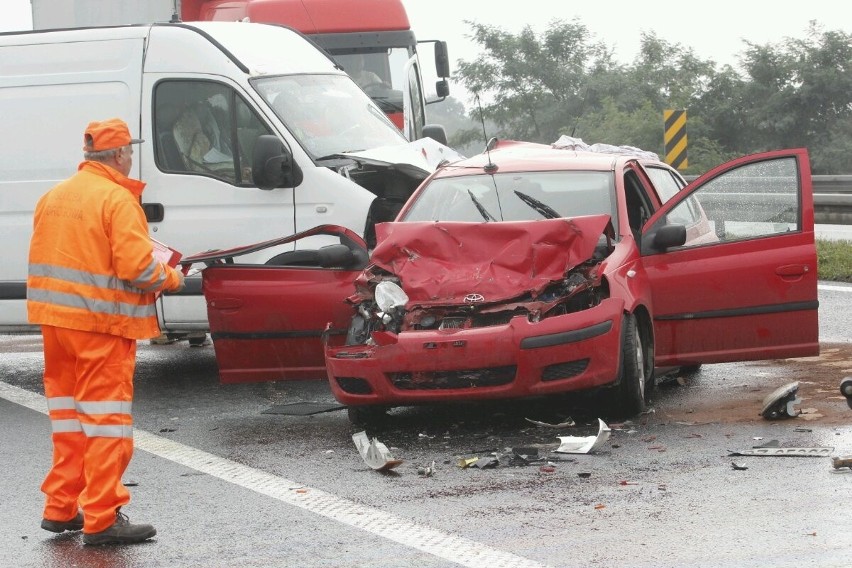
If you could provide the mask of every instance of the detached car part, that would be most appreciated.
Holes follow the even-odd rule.
[[[799,382],[794,382],[778,388],[765,398],[763,402],[763,407],[760,415],[768,420],[772,420],[782,418],[790,418],[798,416],[801,413],[799,409],[794,408],[794,406],[801,403],[801,399],[797,397],[797,393],[799,386]]]

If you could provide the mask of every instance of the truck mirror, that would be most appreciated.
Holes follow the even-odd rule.
[[[449,95],[449,90],[450,92],[448,81],[443,79],[436,82],[436,93],[438,97],[445,98]]]
[[[296,187],[303,181],[303,175],[301,169],[294,163],[293,156],[281,141],[275,135],[260,135],[257,140],[253,149],[252,166],[252,180],[257,187],[264,190],[269,190],[280,187]]]
[[[442,78],[446,78],[450,76],[450,68],[447,44],[445,41],[435,41],[435,61],[437,76]]]

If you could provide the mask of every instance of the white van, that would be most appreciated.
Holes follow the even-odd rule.
[[[82,134],[88,121],[119,117],[128,122],[133,135],[146,139],[135,151],[133,176],[147,183],[142,202],[153,237],[187,255],[280,237],[325,224],[343,225],[371,242],[373,224],[392,219],[407,197],[439,162],[457,157],[451,150],[429,139],[408,143],[385,115],[330,58],[299,33],[281,26],[231,22],[203,22],[188,24],[161,24],[0,34],[0,248],[0,332],[29,331],[25,310],[27,259],[34,205],[45,191],[74,173],[82,157]],[[164,332],[207,331],[208,322],[198,277],[178,295],[164,295],[158,307]],[[267,260],[283,251],[266,249]]]

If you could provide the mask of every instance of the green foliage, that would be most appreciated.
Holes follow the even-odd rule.
[[[852,282],[852,242],[848,241],[831,241],[818,239],[816,242],[818,271],[818,278],[821,280]]]
[[[814,174],[831,174],[852,172],[852,35],[841,31],[825,31],[812,22],[804,39],[788,39],[778,45],[745,43],[738,69],[726,65],[720,68],[711,60],[702,60],[689,48],[663,40],[652,33],[642,34],[639,54],[629,66],[615,63],[610,48],[592,39],[591,31],[577,19],[570,22],[553,20],[540,36],[527,26],[515,35],[500,29],[471,22],[471,38],[483,47],[476,61],[459,61],[457,77],[469,90],[481,96],[484,118],[496,126],[488,135],[547,143],[569,133],[591,143],[627,144],[663,154],[663,110],[686,108],[690,166],[684,174],[700,173],[734,156],[779,148],[806,147],[810,150]],[[471,142],[482,139],[481,126],[461,129],[452,140]],[[469,115],[479,125],[478,109]]]

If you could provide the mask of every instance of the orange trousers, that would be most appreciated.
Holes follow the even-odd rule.
[[[115,522],[117,509],[130,501],[130,494],[122,483],[122,477],[131,459],[133,447],[131,410],[136,351],[136,340],[110,335],[42,325],[44,348],[44,386],[52,428],[53,464],[41,487],[46,496],[44,519],[66,521],[74,518],[80,507],[84,514],[84,533],[93,533],[105,530]]]

